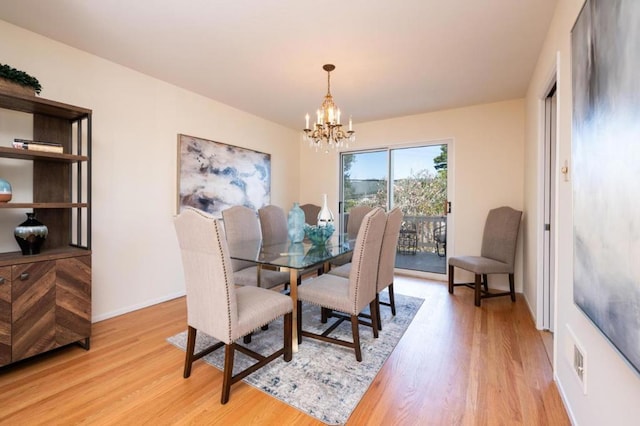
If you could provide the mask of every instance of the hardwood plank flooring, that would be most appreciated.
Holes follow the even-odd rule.
[[[517,425],[570,425],[569,420],[552,377],[551,367],[541,338],[520,295],[515,305],[507,298],[484,300],[480,309],[473,306],[473,291],[458,287],[454,296],[448,295],[446,283],[397,276],[395,286],[396,292],[426,298],[421,309],[348,421],[347,425]],[[195,362],[190,379],[182,379],[184,353],[166,342],[167,337],[186,329],[186,306],[184,297],[94,324],[90,352],[72,345],[0,369],[0,424],[88,424],[92,425],[135,424],[210,424],[319,425],[318,421],[244,383],[233,386],[229,403],[220,406],[222,372],[200,361]]]

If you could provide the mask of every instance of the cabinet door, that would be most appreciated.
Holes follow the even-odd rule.
[[[56,342],[58,346],[76,342],[89,337],[91,333],[91,255],[72,258],[56,260]]]
[[[5,365],[11,362],[11,266],[0,267],[0,366]]]
[[[55,282],[56,276],[55,261],[42,261],[28,264],[12,265],[12,363],[19,360],[56,348],[55,335]]]

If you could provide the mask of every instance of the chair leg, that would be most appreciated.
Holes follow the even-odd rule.
[[[185,363],[183,377],[186,378],[190,377],[192,362],[193,364],[194,352],[195,348],[196,334],[197,330],[189,325],[188,330],[187,342]]]
[[[375,304],[375,308],[378,320],[378,330],[382,330],[381,322],[381,318],[380,301],[379,293],[376,293]]]
[[[514,274],[509,274],[509,281],[511,298],[512,302],[515,302],[516,300],[515,290],[514,279]]]
[[[454,266],[450,265],[448,267],[448,290],[450,294],[454,294]]]
[[[352,333],[353,337],[353,341],[355,352],[357,362],[362,362],[362,357],[359,336],[359,330],[358,315],[351,315]]]
[[[331,312],[328,308],[322,307],[321,308],[321,323],[326,324],[328,320],[328,318],[331,314]]]
[[[292,319],[293,317],[292,312],[290,312],[284,315],[284,348],[285,350],[284,355],[284,359],[286,362],[290,362],[292,358]]]
[[[250,344],[252,340],[252,333],[249,333],[243,337],[243,343],[246,344]]]
[[[474,287],[475,291],[475,306],[479,307],[480,305],[481,307],[481,284],[482,286],[481,279],[481,275],[479,274],[475,274],[475,283]]]
[[[221,404],[225,404],[229,401],[230,389],[232,382],[232,378],[234,359],[235,344],[233,342],[225,345],[225,353],[223,386],[221,400]]]
[[[484,291],[486,292],[490,291],[488,289],[488,276],[487,274],[483,274],[482,277]]]
[[[378,305],[375,299],[374,300],[370,302],[369,307],[371,314],[371,324],[374,338],[378,338],[378,332],[380,325],[380,323],[378,313],[378,308],[377,310]]]
[[[297,331],[297,335],[298,343],[299,345],[302,341],[302,303],[299,299],[297,302],[297,325],[296,323]]]
[[[392,315],[395,316],[396,314],[395,300],[393,282],[388,286],[388,288],[389,298],[391,307]],[[380,318],[380,315],[377,317]]]

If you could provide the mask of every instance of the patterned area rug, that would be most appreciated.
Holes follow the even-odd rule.
[[[396,299],[397,316],[393,317],[388,307],[381,306],[381,312],[383,328],[378,339],[374,339],[370,327],[360,326],[360,335],[363,361],[359,364],[355,359],[354,350],[304,337],[291,362],[287,363],[280,357],[261,369],[246,377],[244,381],[270,395],[328,424],[345,424],[351,414],[411,322],[424,300],[397,294]],[[282,318],[271,324],[268,330],[255,332],[248,347],[267,356],[277,347],[282,345]],[[320,324],[320,307],[303,304],[303,330],[321,332],[329,324]],[[220,349],[202,359],[222,371],[225,350]],[[352,342],[350,322],[344,321],[331,335]],[[254,360],[236,351],[234,373],[251,364]],[[204,333],[197,333],[196,352],[217,341]],[[181,350],[186,348],[186,331],[166,339]],[[381,300],[389,300],[385,291],[381,296]]]

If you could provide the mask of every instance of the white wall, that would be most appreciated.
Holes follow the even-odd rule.
[[[560,174],[557,179],[557,237],[556,262],[557,266],[556,289],[556,320],[554,340],[554,361],[555,377],[574,423],[582,425],[624,425],[637,424],[640,417],[640,377],[622,358],[608,341],[573,302],[573,220],[571,179],[566,183]],[[530,217],[537,208],[539,190],[538,179],[540,146],[542,139],[538,131],[541,118],[539,104],[550,74],[557,65],[558,73],[558,160],[562,165],[566,159],[571,168],[571,128],[572,106],[570,33],[583,4],[584,0],[563,0],[558,2],[557,9],[529,88],[526,100],[526,171],[525,176],[526,198],[525,203]],[[536,254],[539,250],[539,244],[532,235],[526,235],[527,244],[525,248],[527,267],[526,285],[533,294],[541,278],[536,274]],[[572,348],[575,339],[586,353],[586,379],[587,385],[585,394],[572,367]],[[526,233],[531,234],[533,229],[527,226]]]
[[[472,254],[479,255],[484,224],[488,210],[505,204],[517,209],[523,208],[524,108],[524,99],[504,102],[481,105],[366,123],[354,123],[357,139],[350,149],[355,150],[385,147],[393,147],[449,139],[453,139],[453,149],[448,158],[453,171],[453,188],[449,188],[449,196],[452,203],[452,216],[448,219],[454,224],[448,228],[454,239],[448,243],[448,255]],[[303,172],[300,193],[301,202],[313,202],[320,204],[322,193],[328,193],[330,208],[337,212],[339,192],[339,155],[333,151],[326,154],[304,146],[301,152],[301,170],[310,172]],[[521,267],[516,267],[516,290],[522,292]],[[505,276],[495,282],[496,287],[509,287]],[[473,277],[457,270],[455,280]],[[521,250],[519,248],[516,263],[521,266]]]
[[[43,86],[41,97],[93,109],[93,276],[93,318],[99,320],[183,294],[184,290],[181,265],[172,220],[176,210],[176,180],[177,134],[182,133],[270,153],[272,161],[271,200],[274,205],[290,206],[299,190],[299,134],[291,130],[46,38],[4,22],[0,20],[0,60],[37,77]],[[0,116],[0,145],[7,146],[16,137],[30,137],[30,120],[25,120],[17,127],[4,115]],[[4,230],[21,222],[13,220],[16,212],[7,213],[13,216],[8,221],[5,208],[0,218]],[[0,235],[0,247],[12,244],[18,249],[11,232]],[[29,182],[14,183],[15,197],[21,197],[20,190],[30,191]],[[0,176],[6,170],[1,162]]]

